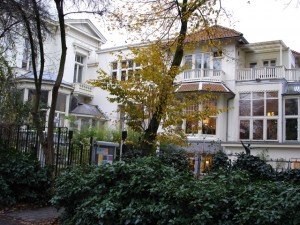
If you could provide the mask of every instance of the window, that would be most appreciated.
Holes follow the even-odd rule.
[[[257,62],[254,62],[249,64],[250,68],[256,68],[257,66]]]
[[[31,60],[31,54],[30,43],[28,39],[25,39],[24,44],[23,54],[22,59],[22,69],[29,70],[30,70],[32,65],[30,64],[32,63]]]
[[[216,70],[221,70],[221,63],[222,55],[222,51],[217,51],[219,52],[214,52],[213,55],[213,69]]]
[[[240,93],[239,106],[239,123],[240,131],[239,138],[259,141],[260,140],[277,140],[278,128],[278,92],[274,91],[268,92],[260,92]]]
[[[117,79],[118,72],[121,72],[118,74],[121,74],[120,80],[125,81],[133,77],[133,75],[137,77],[141,76],[140,75],[138,71],[139,71],[140,65],[139,63],[134,63],[134,61],[132,60],[124,60],[120,62],[120,67],[118,67],[118,62],[112,62],[111,65],[111,77]]]
[[[185,130],[186,134],[194,134],[198,133],[198,119],[197,121],[194,117],[194,115],[198,110],[198,105],[192,105],[186,108],[186,116],[187,114],[186,123],[186,128]]]
[[[61,112],[65,112],[66,110],[66,94],[60,93],[58,93],[56,106],[56,110]]]
[[[75,58],[74,75],[73,79],[73,83],[82,83],[83,79],[84,62],[84,57],[80,55],[76,55]]]
[[[218,100],[214,99],[212,100],[203,102],[203,104],[199,105],[192,105],[186,108],[186,112],[185,131],[186,134],[198,134],[198,130],[202,130],[202,134],[212,135],[216,135],[216,126],[217,116],[213,114],[216,112],[217,108],[217,101]],[[212,116],[205,118],[201,121],[201,129],[198,128],[200,128],[198,119],[196,118],[198,117],[197,113],[200,110],[204,111],[207,110],[207,114]]]
[[[299,98],[289,98],[284,100],[285,118],[285,140],[290,141],[295,141],[299,140],[298,136],[299,118],[299,109],[298,111],[299,105]]]
[[[263,66],[266,67],[275,67],[276,65],[276,60],[263,60]]]

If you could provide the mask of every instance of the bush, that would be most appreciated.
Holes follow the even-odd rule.
[[[49,169],[40,167],[39,163],[36,158],[30,155],[20,153],[14,150],[8,150],[0,149],[0,207],[13,205],[17,203],[37,203],[42,204],[47,202],[50,198],[51,177],[51,173]]]
[[[57,207],[65,207],[65,214],[61,224],[77,225],[87,225],[104,224],[109,225],[116,224],[195,224],[220,224],[229,225],[242,224],[246,225],[259,224],[265,225],[270,224],[275,225],[284,224],[291,225],[300,223],[300,189],[298,185],[286,182],[266,180],[253,181],[250,174],[246,171],[237,170],[227,174],[216,173],[201,180],[195,179],[186,173],[181,173],[171,167],[165,166],[158,158],[141,158],[131,163],[118,162],[112,165],[105,165],[98,167],[83,167],[69,170],[56,181],[56,193],[51,202]]]
[[[274,169],[268,164],[267,163],[256,156],[250,155],[243,153],[239,153],[237,159],[233,164],[233,170],[246,170],[250,174],[251,178],[255,180],[260,179],[273,179],[276,175]]]

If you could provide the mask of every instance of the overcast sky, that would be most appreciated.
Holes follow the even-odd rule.
[[[277,40],[282,40],[287,46],[296,51],[300,52],[300,4],[296,5],[299,0],[223,0],[223,7],[225,7],[227,12],[231,13],[231,21],[226,20],[222,20],[221,25],[234,29],[242,33],[249,43]],[[102,47],[111,47],[126,44],[126,39],[128,38],[128,34],[117,35],[116,33],[112,34],[102,28],[101,31],[107,39],[107,43]]]

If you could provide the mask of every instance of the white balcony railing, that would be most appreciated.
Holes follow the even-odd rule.
[[[179,76],[177,80],[180,81],[190,82],[191,81],[202,81],[217,82],[222,82],[220,81],[224,80],[224,73],[222,70],[204,69],[190,69],[182,72]]]
[[[271,79],[285,79],[288,81],[299,81],[300,79],[300,73],[299,69],[287,69],[283,66],[277,66],[273,67],[254,68],[250,68],[238,69],[236,73],[237,77],[236,78],[237,81],[246,81],[260,79],[260,80]]]
[[[83,83],[73,83],[74,90],[74,94],[75,92],[76,94],[85,96],[89,97],[93,97],[93,86]]]

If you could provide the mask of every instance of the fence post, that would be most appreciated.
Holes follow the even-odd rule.
[[[80,165],[82,165],[82,159],[83,149],[83,145],[84,144],[80,143]]]
[[[93,137],[90,137],[90,145],[89,160],[89,165],[93,164],[92,163],[92,159],[93,147]]]
[[[55,172],[55,174],[57,177],[58,165],[59,167],[58,162],[59,155],[60,141],[60,137],[61,129],[62,128],[58,127],[58,134],[57,141],[57,145],[56,150],[57,148],[56,155],[56,162],[55,169],[56,167]],[[55,144],[55,136],[54,138],[54,146]]]
[[[29,130],[30,126],[28,125],[27,124],[26,134],[25,147],[25,153],[27,153],[28,147],[28,142],[29,134]]]
[[[67,155],[68,159],[67,164],[70,165],[71,163],[71,158],[70,160],[71,156],[71,148],[72,144],[71,143],[73,135],[73,131],[71,130],[69,130],[68,137],[69,142],[68,149],[68,157]]]

